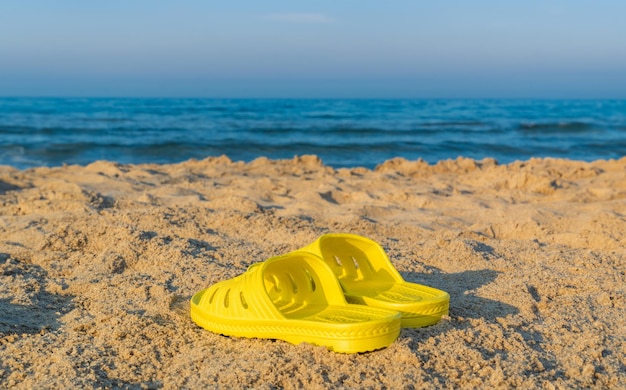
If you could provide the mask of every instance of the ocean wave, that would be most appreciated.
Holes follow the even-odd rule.
[[[518,129],[522,131],[532,133],[532,132],[551,133],[561,133],[565,134],[570,133],[579,133],[593,131],[598,128],[594,124],[583,122],[575,122],[559,121],[557,122],[524,122],[520,123]]]
[[[478,127],[482,128],[483,127],[489,126],[493,125],[490,123],[479,121],[438,121],[440,122],[434,121],[436,122],[430,122],[420,123],[420,126],[425,127],[434,127],[438,128],[453,127],[469,127],[473,128]]]
[[[272,135],[281,136],[289,135],[308,136],[318,134],[333,138],[340,138],[344,136],[358,137],[375,136],[383,136],[387,137],[400,136],[411,134],[433,134],[440,130],[425,128],[427,129],[417,127],[403,128],[379,127],[362,127],[336,126],[326,127],[312,126],[310,127],[255,127],[244,129],[243,132],[251,134],[262,134],[268,136]]]

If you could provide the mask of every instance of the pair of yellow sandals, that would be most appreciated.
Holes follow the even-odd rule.
[[[349,234],[326,234],[304,248],[254,264],[244,273],[232,279],[219,282],[193,296],[191,300],[191,318],[200,326],[215,333],[239,337],[279,339],[295,344],[304,342],[325,346],[332,351],[346,353],[366,352],[386,347],[393,343],[399,335],[401,327],[420,327],[436,324],[449,310],[449,294],[441,290],[405,281],[391,263],[381,246],[365,237]]]

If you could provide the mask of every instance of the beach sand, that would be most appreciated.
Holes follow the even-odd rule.
[[[20,170],[0,166],[0,388],[81,388],[85,387],[166,388],[483,388],[487,387],[560,388],[624,388],[626,383],[626,159],[590,162],[538,159],[501,165],[490,159],[479,161],[461,158],[430,165],[422,161],[390,160],[374,169],[331,169],[313,155],[286,160],[258,159],[250,163],[234,162],[224,157],[166,165],[124,165],[102,161],[90,165]],[[432,327],[402,330],[399,339],[386,349],[364,354],[338,354],[310,344],[293,345],[280,341],[219,336],[196,326],[189,317],[189,299],[194,293],[218,281],[240,275],[250,264],[299,248],[330,231],[360,234],[380,243],[405,279],[449,291],[451,298],[450,314]]]

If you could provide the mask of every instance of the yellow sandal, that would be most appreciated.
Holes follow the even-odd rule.
[[[414,283],[406,282],[392,264],[381,246],[374,241],[357,235],[349,234],[327,234],[319,237],[316,241],[300,250],[314,254],[324,259],[331,268],[339,280],[348,302],[398,311],[402,313],[402,327],[423,327],[437,323],[449,311],[449,293],[430,287]]]
[[[279,339],[295,344],[305,342],[324,346],[333,351],[347,353],[365,352],[386,347],[395,341],[400,332],[401,324],[400,314],[396,311],[369,307],[347,303],[342,290],[333,272],[326,263],[316,256],[301,252],[295,252],[275,257],[253,265],[244,273],[232,279],[217,283],[193,296],[191,300],[191,318],[200,326],[215,333],[239,337]]]

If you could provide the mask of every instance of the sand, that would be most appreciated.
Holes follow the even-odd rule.
[[[459,158],[430,165],[422,161],[390,160],[375,169],[332,169],[312,155],[286,160],[259,159],[250,163],[234,162],[224,157],[166,165],[124,165],[102,161],[90,165],[20,170],[0,166],[0,388],[213,388],[503,388],[626,388],[626,159],[590,162],[538,159],[501,165],[490,159],[479,161]],[[225,337],[199,328],[189,319],[189,299],[194,293],[215,282],[241,274],[252,263],[299,248],[327,232],[349,232],[372,238],[384,247],[397,269],[408,280],[446,290],[451,294],[451,313],[431,328],[403,329],[398,340],[386,349],[364,354],[338,354],[310,344],[292,345],[281,341]]]

